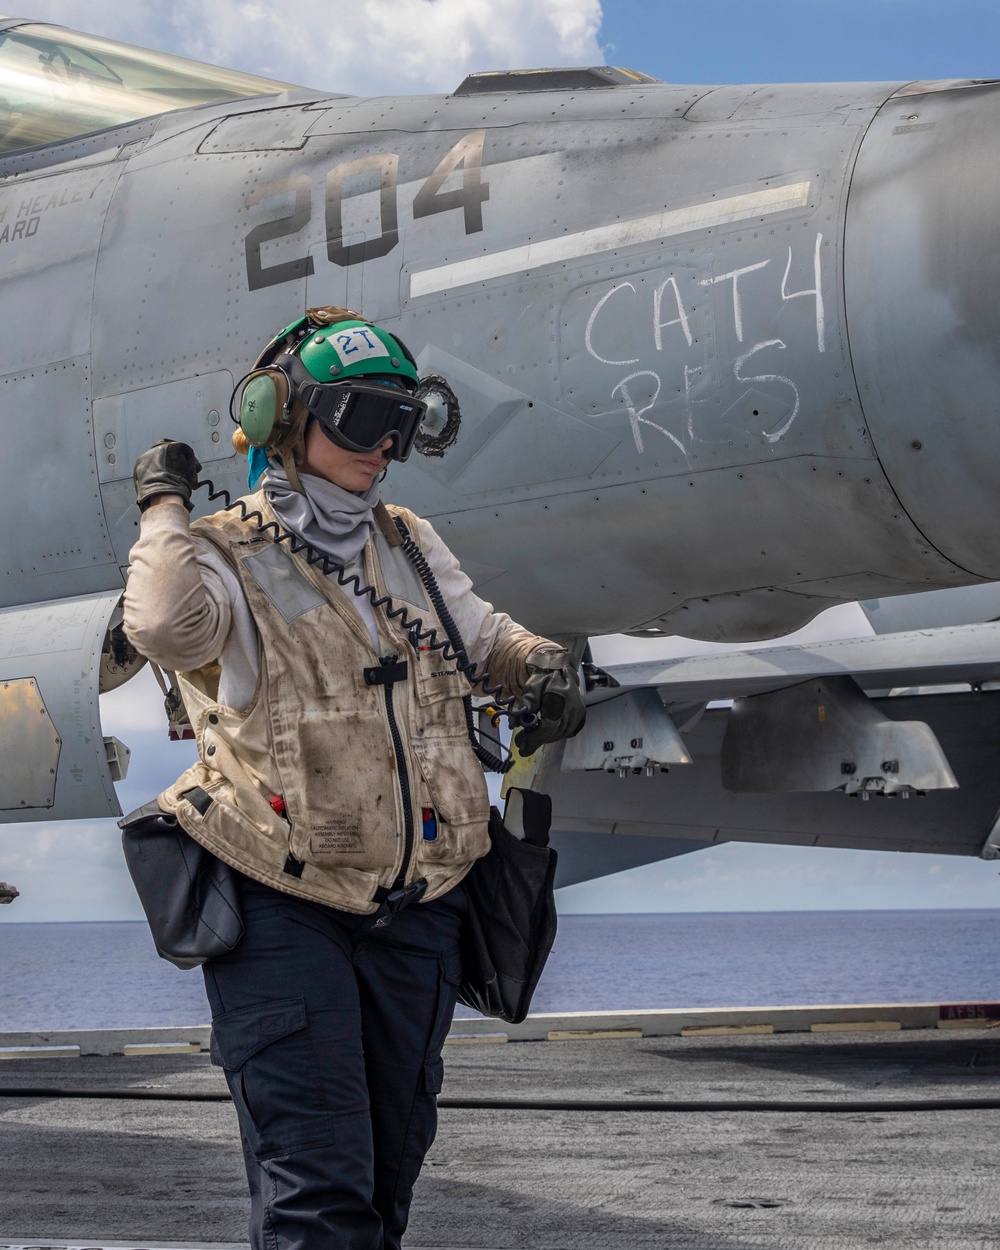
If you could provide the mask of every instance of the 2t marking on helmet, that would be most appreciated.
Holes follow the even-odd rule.
[[[353,362],[351,358],[358,360],[374,357],[387,357],[389,353],[385,345],[371,335],[365,327],[359,327],[349,331],[336,333],[329,341],[345,365]]]

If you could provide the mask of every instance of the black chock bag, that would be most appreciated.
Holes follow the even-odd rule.
[[[462,936],[462,982],[458,994],[459,1002],[484,1014],[518,1024],[528,1015],[530,1001],[554,941],[557,921],[553,889],[557,855],[547,844],[551,819],[550,796],[515,788],[509,790],[503,820],[495,807],[491,808],[489,831],[492,849],[476,862],[462,883],[469,901]],[[524,833],[523,840],[507,827],[507,823]]]
[[[148,922],[158,955],[181,969],[191,969],[232,951],[242,938],[244,930],[234,871],[189,836],[173,815],[164,812],[154,800],[119,820],[126,862]]]

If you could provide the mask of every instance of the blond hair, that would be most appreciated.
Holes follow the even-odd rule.
[[[241,427],[237,426],[231,437],[231,442],[233,447],[237,454],[248,457],[251,444]]]

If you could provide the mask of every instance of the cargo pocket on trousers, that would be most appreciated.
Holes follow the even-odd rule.
[[[266,1002],[224,1013],[213,1020],[212,1057],[225,1071],[242,1130],[257,1158],[289,1151],[328,1137],[329,1131],[328,1117],[316,1107],[310,1092],[314,1090],[315,1062],[307,1030],[308,1020],[303,997]]]
[[[437,1095],[442,1089],[444,1067],[441,1053],[451,1024],[462,974],[461,953],[457,950],[445,952],[440,958],[440,972],[437,1008],[434,1026],[424,1059],[424,1078],[425,1092]]]

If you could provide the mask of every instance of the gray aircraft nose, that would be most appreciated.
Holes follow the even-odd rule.
[[[930,542],[957,565],[983,577],[1000,578],[1000,189],[1000,85],[993,83],[924,83],[906,88],[887,102],[863,139],[849,195],[845,244],[845,296],[851,353],[863,408],[877,452],[901,505]]]

